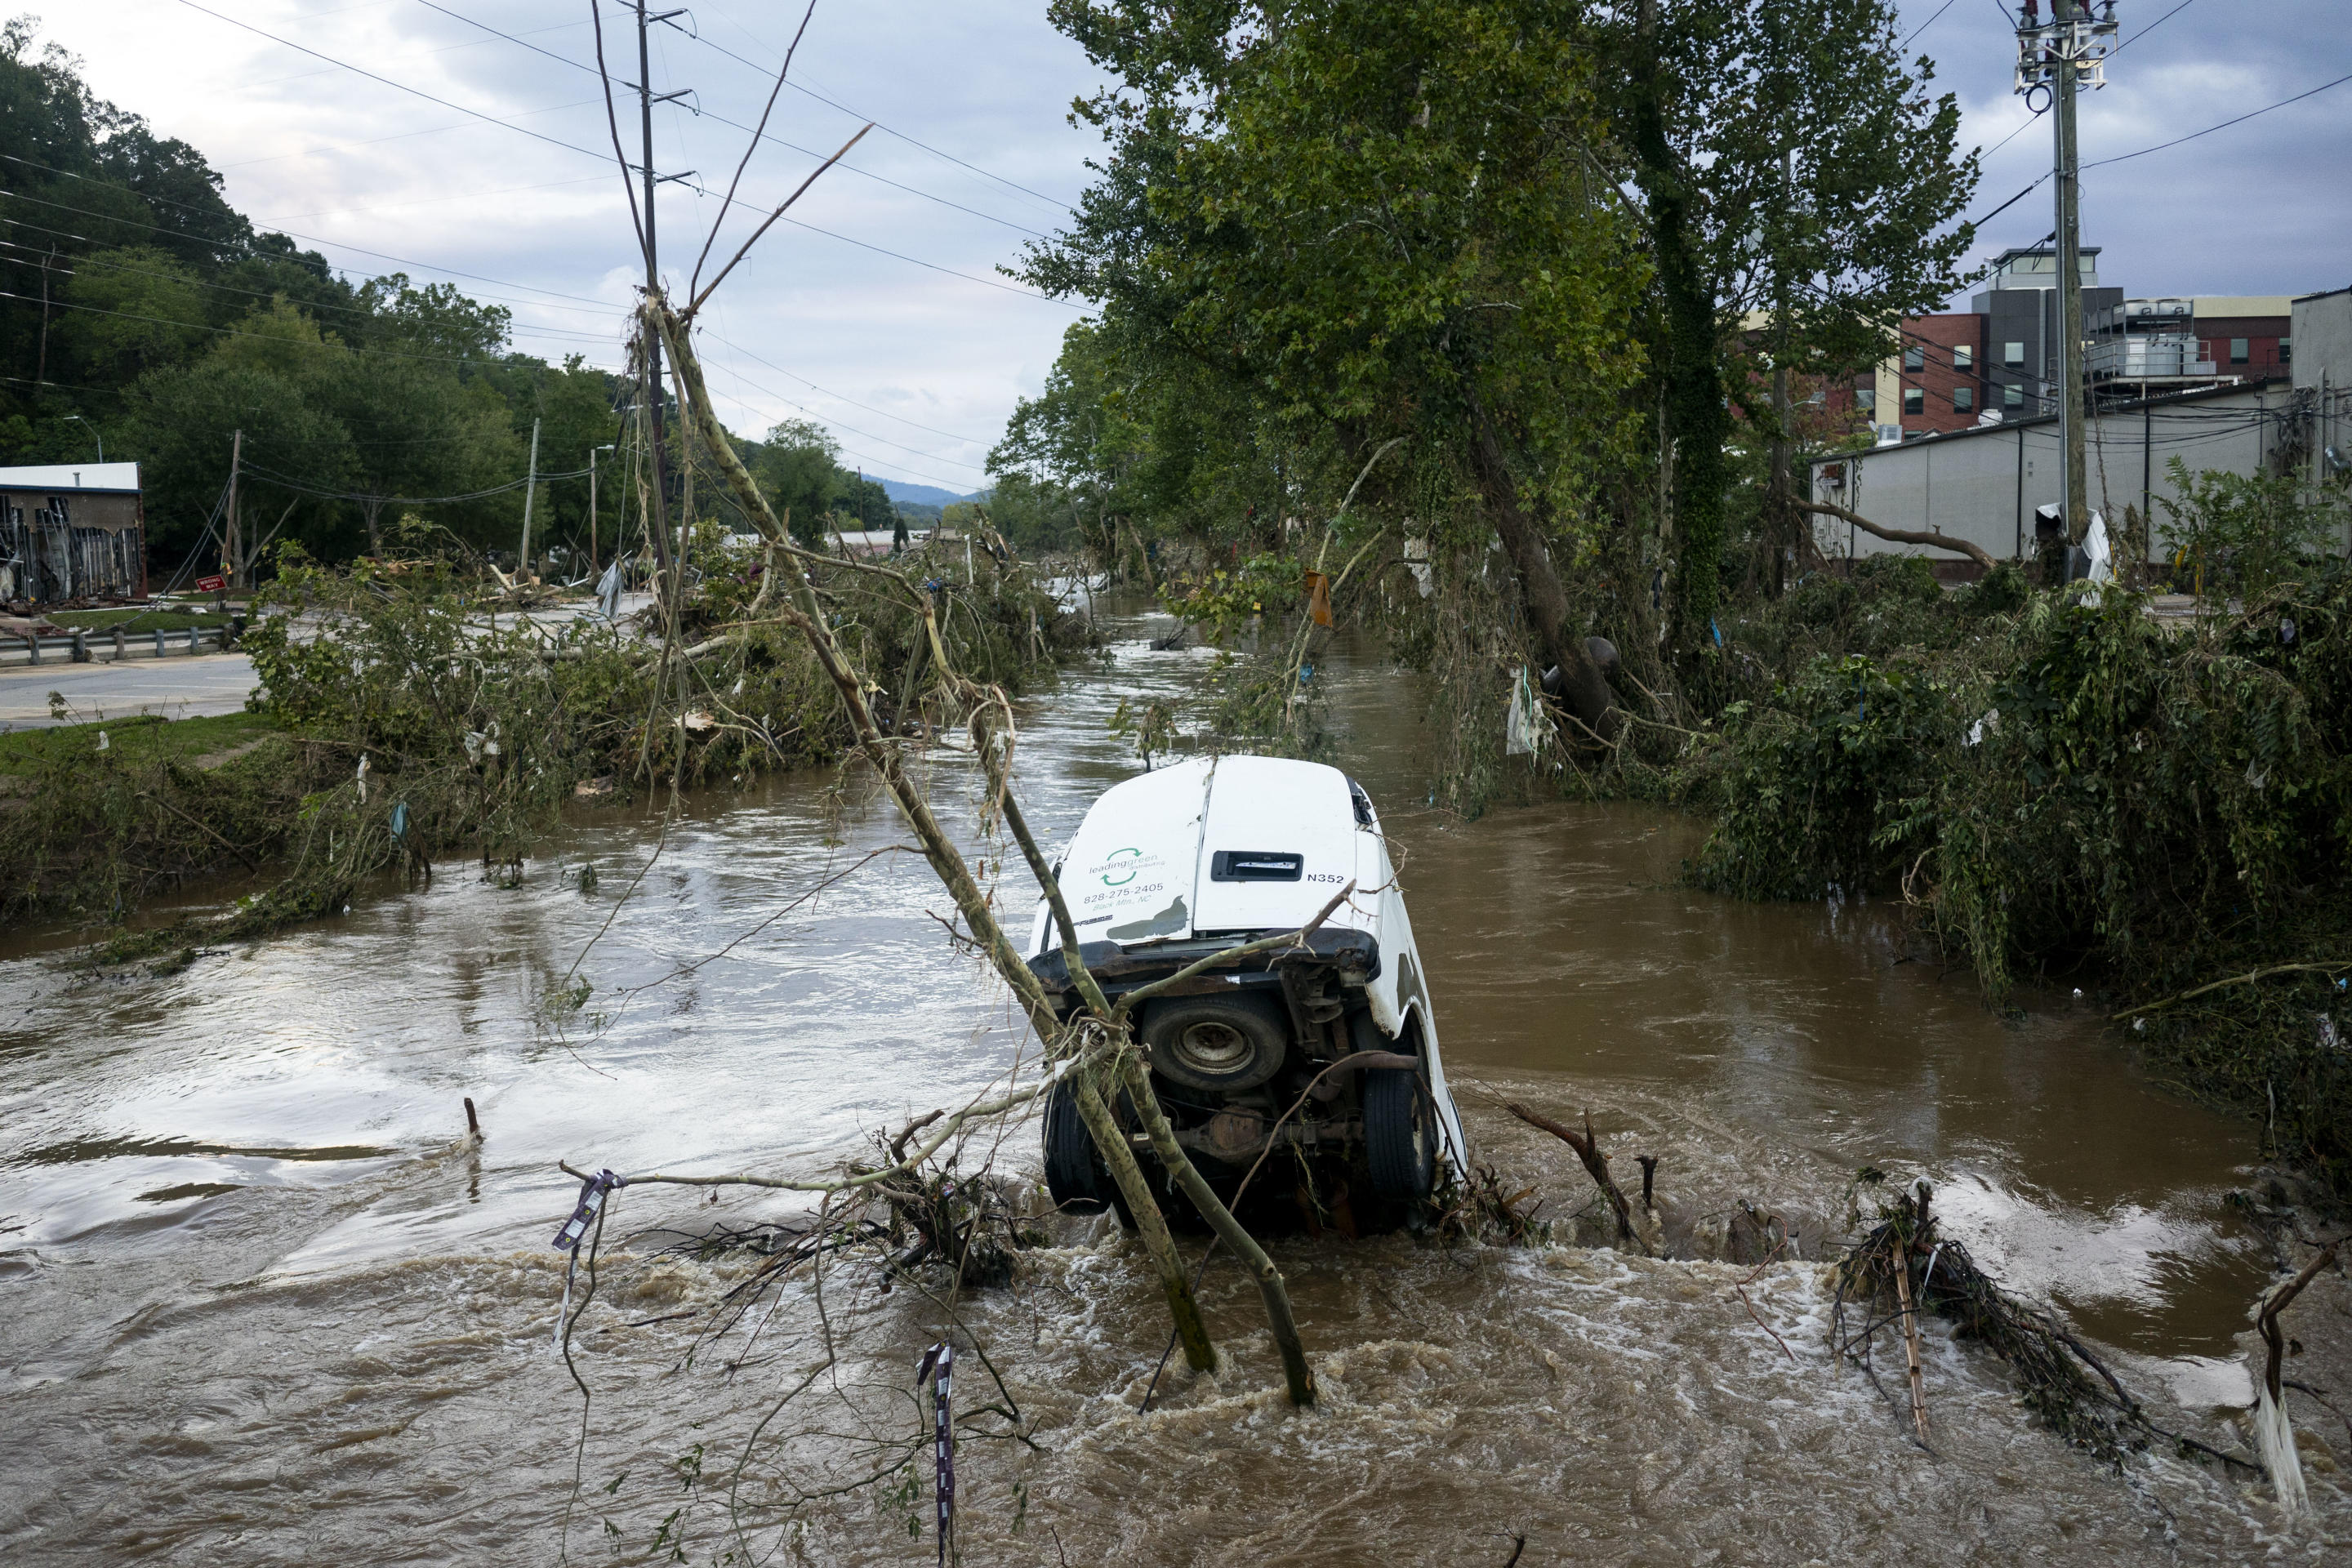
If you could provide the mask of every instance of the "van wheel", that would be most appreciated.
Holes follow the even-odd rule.
[[[1406,1201],[1426,1198],[1434,1187],[1436,1155],[1434,1127],[1418,1074],[1409,1068],[1368,1070],[1361,1096],[1368,1162],[1373,1186],[1384,1197]]]
[[[1140,1031],[1153,1072],[1176,1084],[1204,1091],[1231,1093],[1255,1088],[1272,1079],[1283,1066],[1288,1051],[1291,1025],[1287,1011],[1277,996],[1259,989],[1227,994],[1177,997],[1148,1003]]]
[[[1047,1098],[1043,1131],[1045,1174],[1049,1194],[1061,1212],[1077,1215],[1098,1215],[1108,1204],[1112,1184],[1077,1107],[1073,1087],[1066,1082],[1057,1085]]]

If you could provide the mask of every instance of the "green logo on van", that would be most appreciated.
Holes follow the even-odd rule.
[[[1113,876],[1108,868],[1100,878],[1106,887],[1119,887],[1134,880],[1139,873],[1139,867],[1130,867],[1123,876]],[[1140,860],[1141,853],[1139,847],[1126,847],[1111,852],[1106,858],[1106,865],[1125,856]]]

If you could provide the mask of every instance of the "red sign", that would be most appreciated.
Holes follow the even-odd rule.
[[[225,591],[228,585],[227,577],[221,575],[212,575],[198,579],[195,586],[199,592],[208,593]]]

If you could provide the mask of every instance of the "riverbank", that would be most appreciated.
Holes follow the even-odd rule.
[[[243,643],[263,730],[249,745],[207,755],[205,735],[229,719],[135,725],[123,747],[102,721],[11,743],[7,805],[0,811],[0,920],[67,920],[113,930],[96,956],[115,963],[252,938],[343,907],[366,879],[387,871],[419,879],[451,855],[517,866],[575,797],[615,803],[657,789],[744,784],[767,773],[835,762],[847,737],[835,696],[803,644],[778,623],[762,590],[772,563],[712,536],[697,542],[694,586],[675,604],[677,637],[587,617],[485,616],[478,589],[445,563],[330,572],[291,559],[257,601]],[[1009,559],[932,560],[919,553],[901,563],[912,583],[894,596],[857,584],[855,638],[890,724],[919,732],[928,727],[917,679],[928,652],[919,602],[929,594],[949,657],[1014,690],[1085,645],[1088,634],[1027,567]],[[194,879],[236,868],[271,882],[217,918],[142,923],[142,906]],[[856,570],[818,563],[822,577]]]

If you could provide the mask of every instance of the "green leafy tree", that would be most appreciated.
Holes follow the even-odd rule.
[[[1730,472],[1725,458],[1745,346],[1739,328],[1750,311],[1769,316],[1762,341],[1775,362],[1799,373],[1843,373],[1885,356],[1901,316],[1931,308],[1959,285],[1956,268],[1974,233],[1955,221],[1976,186],[1976,156],[1958,156],[1958,109],[1951,95],[1929,98],[1930,64],[1900,59],[1894,0],[1637,0],[1595,35],[1613,63],[1605,74],[1612,122],[1642,197],[1637,210],[1655,267],[1643,321],[1666,436],[1679,632],[1687,645],[1699,640],[1716,606]]]
[[[1557,563],[1576,557],[1571,526],[1642,427],[1628,406],[1642,359],[1628,332],[1646,270],[1604,159],[1607,137],[1581,7],[1523,0],[1435,5],[1370,0],[1298,5],[1061,0],[1053,16],[1118,83],[1078,106],[1111,140],[1112,158],[1068,233],[1032,255],[1027,276],[1043,288],[1101,300],[1108,323],[1241,384],[1306,447],[1330,437],[1339,461],[1316,477],[1333,490],[1382,443],[1403,437],[1423,464],[1457,472],[1485,528],[1500,533],[1541,652],[1565,672],[1571,706],[1598,723],[1613,702],[1574,625]]]
[[[203,293],[193,272],[165,251],[151,247],[136,247],[78,258],[59,291],[64,308],[55,335],[71,367],[68,379],[129,380],[143,371],[186,358],[197,344],[209,340]]]
[[[842,500],[845,489],[837,444],[824,427],[810,421],[793,420],[777,424],[750,455],[747,465],[778,516],[788,517],[792,536],[806,547],[817,548],[825,537],[828,518]]]

